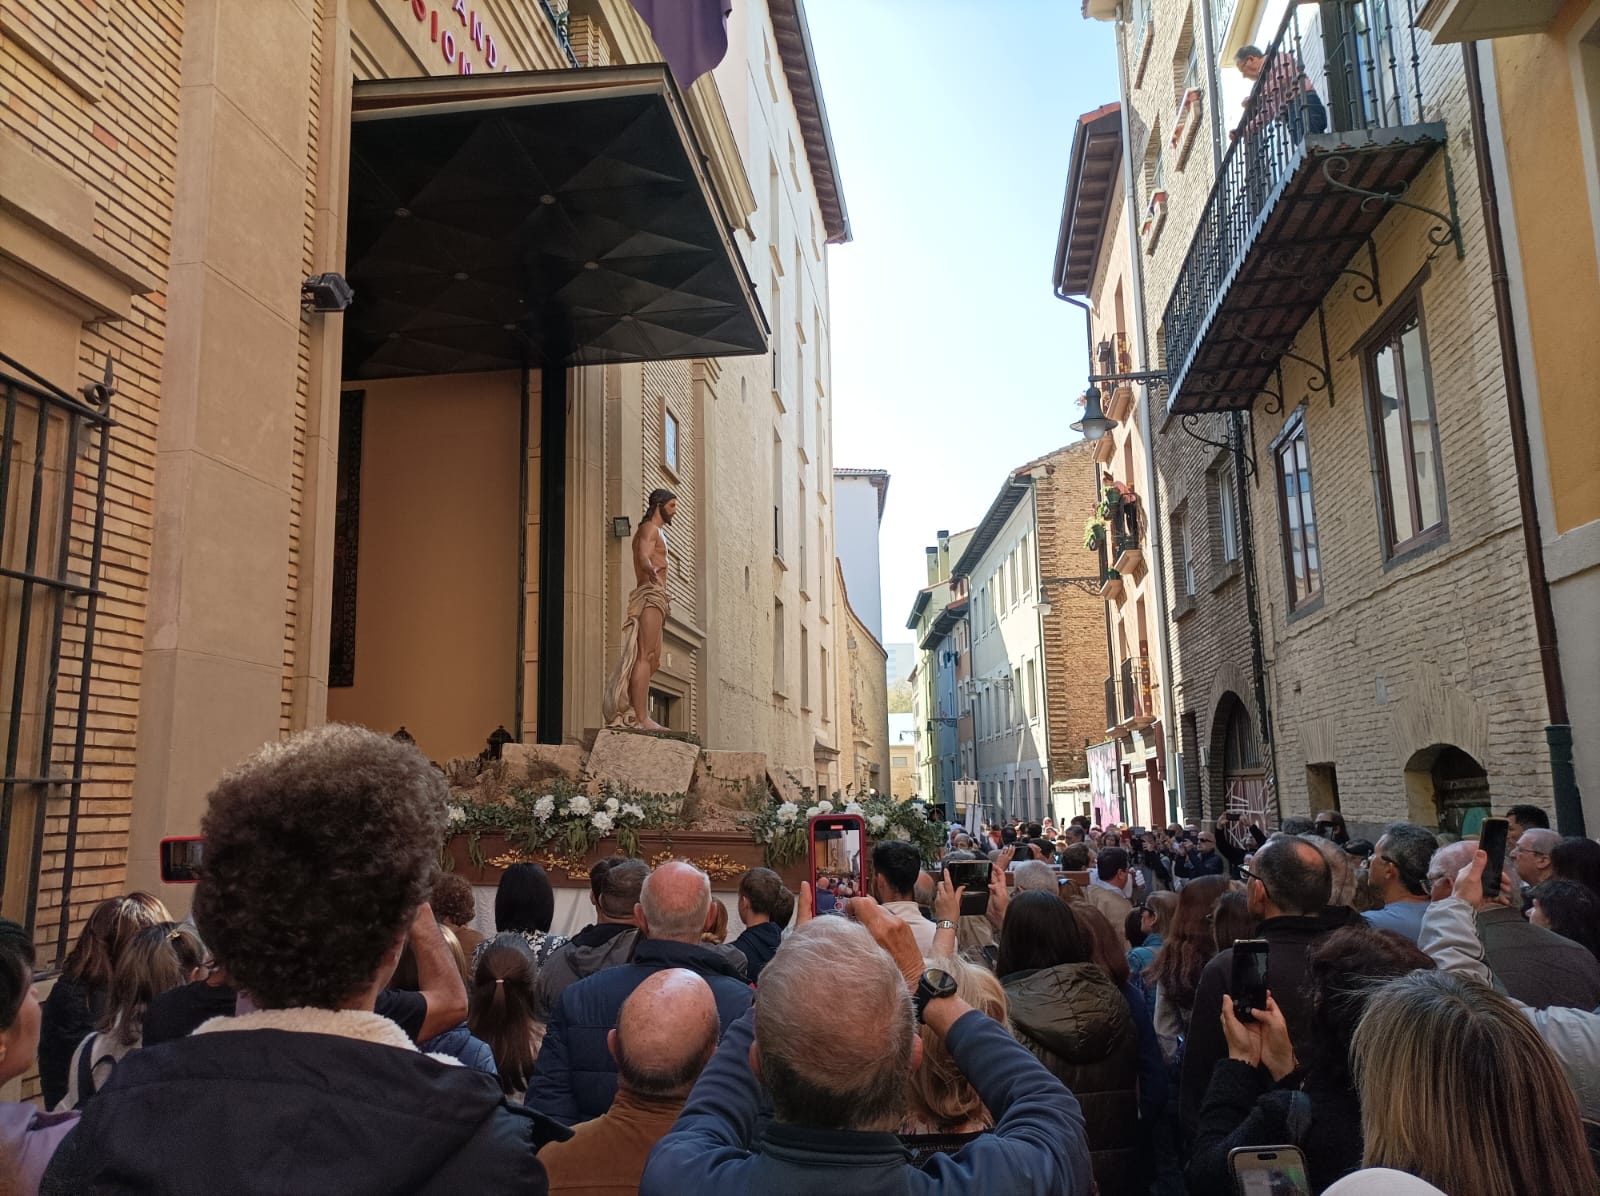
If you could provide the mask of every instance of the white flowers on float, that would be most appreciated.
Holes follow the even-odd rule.
[[[779,806],[776,812],[776,818],[778,822],[787,825],[796,821],[799,815],[799,808],[796,803],[786,801]]]
[[[603,836],[612,830],[614,821],[613,815],[605,811],[599,811],[594,813],[590,821],[592,827]]]
[[[566,812],[575,815],[586,815],[591,812],[592,806],[588,798],[580,794],[575,794],[568,799]]]

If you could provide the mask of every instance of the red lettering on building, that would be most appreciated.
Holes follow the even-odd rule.
[[[470,23],[471,39],[481,52],[484,47],[484,26],[474,10],[472,14]]]
[[[460,17],[463,26],[467,25],[468,18],[464,0],[455,0],[452,10]]]
[[[465,76],[473,73],[471,62],[464,52],[460,55],[459,62],[459,74]]]
[[[431,14],[431,39],[435,42],[439,41],[438,15],[436,9]]]
[[[450,31],[446,30],[442,35],[441,48],[445,61],[452,64],[456,63],[456,45],[454,37]]]
[[[495,41],[491,34],[485,34],[486,48],[486,61],[488,66],[492,69],[498,65],[498,49]]]
[[[415,16],[420,21],[424,21],[427,17],[427,9],[425,0],[411,0],[411,6]]]

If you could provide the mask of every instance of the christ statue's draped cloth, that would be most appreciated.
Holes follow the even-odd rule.
[[[602,712],[606,727],[634,727],[640,722],[641,712],[633,711],[629,692],[633,673],[639,657],[639,622],[644,611],[653,608],[661,612],[663,627],[670,613],[669,597],[665,584],[650,582],[639,586],[630,593],[626,616],[622,629],[622,650],[620,658],[607,685]]]

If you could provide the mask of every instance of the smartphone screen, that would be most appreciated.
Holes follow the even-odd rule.
[[[1487,853],[1488,857],[1482,879],[1482,889],[1485,897],[1496,898],[1501,894],[1501,879],[1508,836],[1508,821],[1504,818],[1485,818],[1479,831],[1479,848]]]
[[[1245,1022],[1254,1021],[1252,1010],[1265,1009],[1268,985],[1267,974],[1269,943],[1263,939],[1238,940],[1233,946],[1231,983],[1230,987],[1236,1017]]]
[[[1229,1162],[1239,1196],[1312,1196],[1303,1155],[1299,1150],[1291,1146],[1265,1148],[1257,1147],[1238,1148],[1230,1152]]]
[[[966,891],[962,895],[960,910],[961,916],[972,916],[986,914],[989,901],[989,886],[992,866],[990,861],[957,861],[946,864],[946,872],[953,887],[965,886]]]
[[[809,832],[814,914],[843,913],[843,903],[851,897],[866,895],[863,852],[864,824],[861,816],[852,814],[815,815],[810,821]]]
[[[204,839],[199,837],[170,837],[161,840],[159,846],[160,878],[165,883],[173,884],[198,883],[199,872],[203,859]]]

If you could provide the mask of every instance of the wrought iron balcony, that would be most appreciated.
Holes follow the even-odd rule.
[[[1364,0],[1334,4],[1289,5],[1203,212],[1165,312],[1165,342],[1170,369],[1169,406],[1178,413],[1248,408],[1260,392],[1283,397],[1270,389],[1277,369],[1297,336],[1341,274],[1357,277],[1356,299],[1382,299],[1373,232],[1391,206],[1421,207],[1403,196],[1447,137],[1443,123],[1423,121],[1421,53],[1428,39],[1415,28],[1414,0]],[[1438,220],[1427,235],[1435,250],[1461,244],[1452,202],[1449,214],[1422,207]],[[1325,353],[1321,362],[1298,358],[1317,371],[1308,385],[1318,391],[1332,385]]]
[[[1118,700],[1117,679],[1109,676],[1105,681],[1106,727],[1109,732],[1114,731],[1118,726],[1120,722]]]
[[[1147,727],[1156,719],[1151,671],[1148,656],[1135,656],[1122,660],[1119,680],[1121,725],[1129,727]]]

